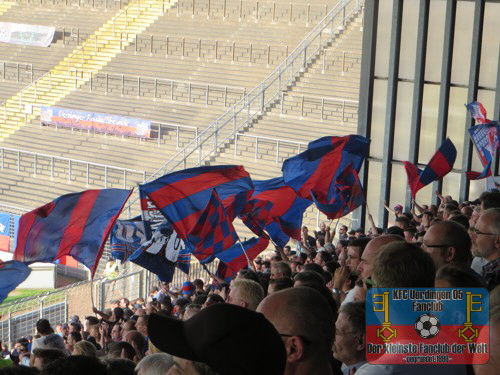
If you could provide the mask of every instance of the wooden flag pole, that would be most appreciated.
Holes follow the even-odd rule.
[[[90,293],[91,297],[92,309],[94,313],[95,317],[96,316],[98,315],[94,312],[95,308],[94,296],[93,289],[93,277],[91,277],[90,284]]]
[[[238,235],[238,242],[240,245],[247,260],[248,264],[252,269],[252,270],[256,272],[256,271],[255,267],[253,263],[248,256],[248,255]]]

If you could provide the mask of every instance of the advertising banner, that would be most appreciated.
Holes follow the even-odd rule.
[[[0,22],[0,42],[36,46],[49,47],[52,41],[55,33],[55,27],[47,26],[33,25],[4,22]]]
[[[486,288],[372,288],[367,295],[366,306],[367,361],[374,364],[406,364],[410,365],[427,364],[483,364],[488,362],[490,350],[489,335],[489,296]]]
[[[145,138],[149,138],[151,129],[151,121],[106,114],[100,114],[91,112],[53,107],[41,106],[40,118],[41,124],[83,129],[98,132],[116,134]]]
[[[0,212],[0,251],[4,251],[9,252],[10,250],[10,222],[11,214],[7,213]]]

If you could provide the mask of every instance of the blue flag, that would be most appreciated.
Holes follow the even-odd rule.
[[[146,241],[144,225],[140,215],[130,220],[117,220],[115,225],[111,233],[110,238],[111,255],[116,259],[120,260],[123,262],[127,261],[128,257],[138,249],[142,243]]]
[[[184,242],[176,233],[168,222],[164,221],[154,232],[151,239],[142,244],[128,259],[130,261],[150,271],[158,276],[161,281],[166,282],[171,282],[174,274],[176,264],[178,260],[179,253],[185,249]]]
[[[31,272],[31,269],[27,265],[22,262],[17,261],[13,261],[3,262],[0,259],[0,305],[11,291],[17,288],[17,286],[27,279]]]

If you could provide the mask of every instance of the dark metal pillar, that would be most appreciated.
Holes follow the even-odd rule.
[[[374,78],[376,51],[377,27],[378,14],[379,4],[379,0],[365,0],[365,9],[363,35],[362,54],[360,86],[358,118],[358,134],[371,138],[371,125],[373,105],[373,98]],[[360,173],[360,178],[366,192],[368,188],[368,184],[369,162],[366,160]],[[365,227],[366,209],[366,204],[360,210],[356,210],[354,214],[354,219],[357,219],[361,227]]]
[[[436,150],[438,149],[446,138],[449,107],[450,89],[453,54],[453,47],[455,31],[456,12],[457,0],[447,0],[446,6],[445,17],[444,39],[442,64],[441,73],[440,92],[438,112],[436,146]],[[441,191],[442,189],[442,180],[434,181],[434,189]],[[437,197],[433,196],[434,203],[437,203]]]
[[[482,37],[483,33],[484,13],[485,4],[484,0],[476,0],[475,4],[473,28],[470,69],[469,74],[469,85],[467,97],[467,103],[477,100],[481,55]],[[473,146],[467,129],[474,125],[474,119],[467,113],[466,125],[467,124],[464,134],[464,144],[462,160],[462,171],[470,171],[471,169]],[[464,172],[463,174],[462,172],[460,182],[460,192],[459,197],[460,201],[466,200],[469,196],[470,184]]]
[[[416,165],[418,161],[421,123],[422,117],[422,110],[425,75],[425,69],[427,45],[430,0],[424,0],[420,2],[417,37],[415,70],[414,81],[413,94],[412,111],[410,127],[410,136],[409,161]],[[411,192],[407,187],[406,194],[406,208],[409,209],[411,202]]]
[[[388,214],[384,207],[384,202],[389,202],[391,186],[393,153],[397,100],[399,70],[402,20],[403,8],[404,0],[393,0],[393,10],[392,19],[388,76],[385,126],[383,148],[384,146],[384,152],[382,164],[381,189],[381,200],[379,203],[379,221],[385,226],[388,220]]]

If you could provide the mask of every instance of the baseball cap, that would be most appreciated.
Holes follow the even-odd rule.
[[[222,375],[255,375],[283,375],[286,364],[286,351],[281,337],[274,327],[262,314],[234,305],[223,303],[211,305],[203,309],[197,314],[185,321],[154,314],[150,316],[148,323],[149,338],[154,346],[165,352],[178,357],[207,364],[213,370]]]
[[[402,212],[403,210],[403,206],[399,204],[395,206],[394,207],[394,211],[398,211]]]

